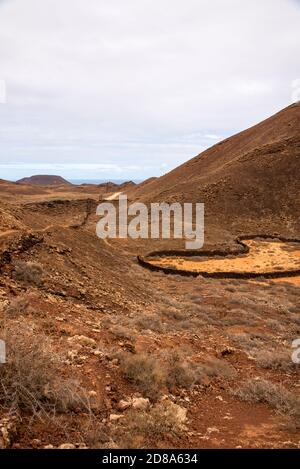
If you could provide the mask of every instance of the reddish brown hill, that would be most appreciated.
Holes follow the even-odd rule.
[[[22,184],[40,185],[43,186],[59,185],[68,184],[68,185],[72,184],[60,176],[52,175],[34,175],[34,176],[23,178],[17,181],[17,183]]]
[[[299,233],[300,197],[300,103],[290,106],[257,125],[217,144],[174,170],[144,186],[139,186],[130,194],[130,198],[137,198],[148,202],[157,201],[204,202],[207,221],[234,231],[271,231]]]

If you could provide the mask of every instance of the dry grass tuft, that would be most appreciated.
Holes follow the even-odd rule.
[[[256,353],[256,361],[262,368],[269,369],[287,371],[291,370],[296,369],[296,365],[292,362],[291,358],[291,354],[288,352],[277,352],[274,350],[272,351],[262,350]]]
[[[116,325],[110,328],[110,332],[116,337],[119,339],[124,339],[133,342],[135,341],[135,337],[133,333],[127,328],[123,326],[119,325]]]
[[[87,409],[90,405],[83,390],[76,381],[62,378],[60,368],[63,364],[61,359],[54,351],[50,341],[47,337],[34,331],[30,327],[17,323],[11,323],[6,328],[4,335],[7,353],[7,362],[0,366],[0,406],[5,409],[16,410],[26,410],[33,414],[41,413],[45,415],[49,412],[65,412],[79,407]]]
[[[153,442],[156,442],[168,435],[178,435],[182,432],[182,427],[173,408],[162,402],[157,404],[148,411],[142,411],[132,410],[127,413],[126,417],[122,421],[122,426],[115,436],[119,447],[126,448],[136,448],[143,447],[152,442],[151,447],[153,447]],[[124,431],[124,427],[126,427],[126,432]]]
[[[29,306],[30,302],[28,298],[23,296],[13,298],[10,302],[5,311],[7,318],[13,318],[18,316],[26,312]]]
[[[177,387],[189,388],[195,384],[201,383],[205,377],[222,378],[229,379],[235,376],[236,372],[232,367],[223,360],[216,359],[212,359],[205,363],[194,363],[187,359],[178,351],[172,352],[162,354],[158,359],[145,354],[136,355],[126,354],[119,355],[121,368],[125,377],[136,384],[141,393],[155,402],[161,395],[164,388],[172,391]]]
[[[161,394],[165,381],[163,372],[157,360],[145,354],[134,355],[128,354],[121,354],[120,360],[121,368],[125,377],[136,384],[141,392],[146,396],[155,401]]]
[[[15,280],[34,285],[39,285],[42,283],[43,269],[42,265],[38,263],[34,262],[16,261],[14,265],[15,269],[13,273],[13,277]]]
[[[156,315],[148,315],[144,314],[139,317],[139,318],[135,320],[135,324],[139,329],[144,330],[148,330],[160,333],[163,332],[163,326],[162,322],[158,316]]]
[[[197,369],[194,365],[183,359],[180,353],[176,352],[172,352],[167,356],[166,371],[166,383],[169,389],[172,389],[177,386],[187,388],[191,386],[198,381],[199,375]]]
[[[263,379],[250,379],[241,387],[235,392],[235,395],[242,400],[248,402],[257,402],[266,403],[276,410],[281,414],[289,417],[295,428],[300,429],[300,398],[292,393],[282,386]]]
[[[224,360],[214,358],[205,363],[200,365],[198,369],[198,373],[210,377],[229,378],[227,379],[233,378],[236,374],[236,373],[235,369]]]

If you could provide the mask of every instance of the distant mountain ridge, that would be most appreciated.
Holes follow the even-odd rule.
[[[71,185],[71,183],[63,178],[63,177],[55,175],[33,175],[35,176],[27,177],[23,178],[17,181],[15,181],[19,184],[27,184],[44,186]]]

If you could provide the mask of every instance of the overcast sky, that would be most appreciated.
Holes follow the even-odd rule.
[[[10,179],[36,174],[59,174],[70,179],[141,179],[164,173],[222,139],[254,124],[291,103],[293,99],[293,84],[299,87],[300,69],[300,2],[295,0],[17,0],[0,0],[0,80],[6,80],[6,104],[0,104],[0,177]]]

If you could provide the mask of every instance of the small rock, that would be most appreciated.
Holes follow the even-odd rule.
[[[72,360],[73,360],[77,357],[78,353],[78,350],[70,350],[70,352],[69,350],[67,354],[68,358],[70,358]]]
[[[14,437],[16,434],[19,421],[19,418],[15,416],[10,416],[12,417],[5,417],[1,419],[0,420],[0,449],[6,449],[10,447],[13,442]]]
[[[44,446],[44,449],[54,449],[54,446],[51,444]]]
[[[88,449],[87,445],[84,443],[77,443],[76,446],[76,448],[83,449]]]
[[[132,399],[132,407],[137,410],[145,410],[149,407],[150,403],[149,399],[147,398],[140,397],[136,397]]]
[[[228,415],[226,415],[222,418],[225,420],[231,420],[234,418]]]
[[[41,444],[41,440],[37,439],[33,439],[31,442],[32,445],[35,446],[39,446]]]
[[[218,428],[214,427],[210,427],[208,428],[207,429],[207,433],[210,433],[208,434],[216,432],[219,433],[220,431]]]
[[[96,341],[93,339],[89,337],[87,337],[83,335],[76,335],[74,336],[69,338],[68,341],[73,342],[79,343],[80,345],[85,346],[92,347],[92,348],[96,347]]]
[[[220,355],[223,357],[227,357],[225,356],[232,355],[235,351],[235,349],[230,347],[225,347],[222,351],[221,349]]]
[[[65,444],[61,444],[58,448],[60,449],[64,449],[66,450],[70,449],[74,449],[76,448],[74,444],[68,443],[63,443]]]
[[[187,409],[177,404],[176,404],[169,400],[163,400],[162,404],[163,404],[164,407],[166,412],[173,415],[173,416],[177,422],[178,425],[181,426],[186,422],[187,418]]]
[[[110,414],[109,419],[112,422],[118,421],[119,420],[125,417],[123,416],[125,415],[115,414]]]
[[[130,406],[131,408],[132,403],[131,401],[123,400],[123,399],[119,401],[117,405],[117,409],[120,411],[123,411],[129,408]]]

